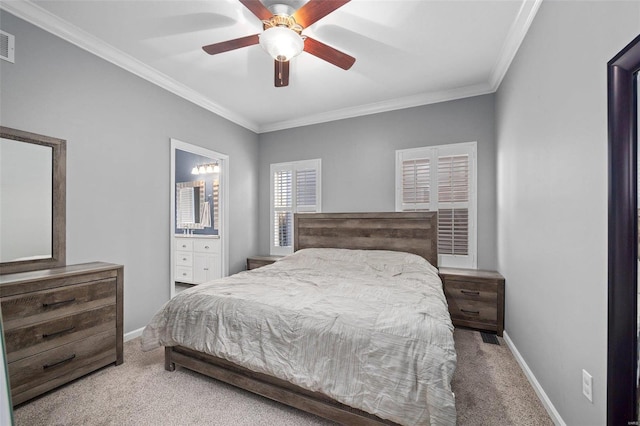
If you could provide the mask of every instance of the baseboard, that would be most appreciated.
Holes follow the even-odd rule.
[[[509,348],[528,379],[534,390],[556,426],[566,426],[566,423],[565,423],[549,398],[522,356],[519,352],[505,330],[503,333],[503,338]]]
[[[127,333],[125,333],[123,338],[125,342],[126,342],[135,338],[141,336],[144,329],[144,327],[142,327],[140,328]]]

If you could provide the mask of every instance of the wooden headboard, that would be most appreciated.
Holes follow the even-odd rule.
[[[419,255],[426,259],[437,268],[437,212],[392,212],[390,213],[302,213],[294,215],[294,251],[306,248],[336,248],[382,250],[403,251]]]

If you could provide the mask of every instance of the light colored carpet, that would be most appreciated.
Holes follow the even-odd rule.
[[[161,348],[147,353],[141,352],[139,338],[125,343],[125,363],[117,367],[107,367],[18,407],[14,412],[16,425],[254,425],[332,425],[333,423],[238,389],[182,368],[170,373],[164,370],[164,353]],[[458,365],[452,385],[456,398],[459,425],[553,425],[546,412],[502,339],[500,346],[483,343],[479,333],[467,330],[456,330],[455,335],[458,358]]]

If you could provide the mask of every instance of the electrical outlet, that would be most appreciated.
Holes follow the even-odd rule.
[[[583,369],[582,372],[582,392],[585,397],[591,402],[593,402],[592,393],[593,378],[592,377],[587,371]]]

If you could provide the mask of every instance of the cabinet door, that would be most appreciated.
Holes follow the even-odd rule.
[[[195,283],[203,283],[221,277],[220,255],[216,253],[194,253],[194,262],[193,279]]]

